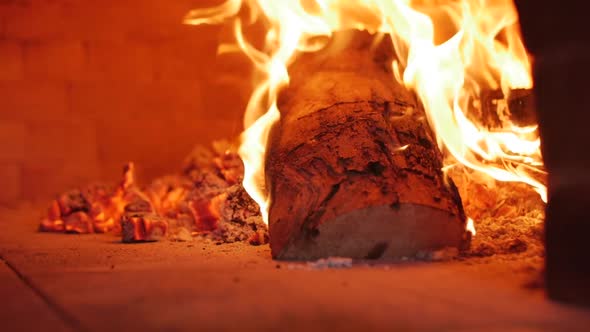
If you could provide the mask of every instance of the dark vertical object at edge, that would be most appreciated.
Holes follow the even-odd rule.
[[[584,1],[562,1],[558,4],[553,1],[541,0],[515,0],[526,45],[535,57],[534,76],[539,121],[544,159],[549,175],[549,200],[546,210],[545,232],[546,250],[546,281],[547,293],[550,298],[575,304],[590,305],[590,155],[587,148],[590,143],[590,90],[587,83],[590,76],[590,35],[587,28],[588,12]]]

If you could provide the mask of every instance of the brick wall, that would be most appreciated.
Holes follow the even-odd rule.
[[[181,24],[182,17],[191,8],[219,3],[213,0],[0,0],[0,204],[10,204],[22,199],[32,200],[43,199],[69,187],[95,180],[113,180],[118,178],[122,164],[129,159],[137,162],[141,177],[145,180],[178,168],[183,158],[195,143],[237,135],[241,128],[241,114],[247,95],[247,80],[244,75],[245,62],[240,59],[214,56],[218,40],[229,29],[221,27],[192,27]]]

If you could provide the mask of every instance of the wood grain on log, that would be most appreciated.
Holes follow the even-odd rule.
[[[272,128],[266,162],[267,180],[271,201],[269,217],[270,243],[273,257],[281,259],[314,259],[331,256],[343,256],[355,258],[393,258],[413,255],[422,250],[438,249],[446,246],[459,247],[465,244],[465,218],[460,198],[453,182],[443,179],[442,158],[421,106],[413,93],[394,80],[390,65],[393,55],[390,41],[375,42],[373,37],[366,33],[340,33],[324,51],[302,56],[291,66],[291,84],[278,101],[282,119]]]

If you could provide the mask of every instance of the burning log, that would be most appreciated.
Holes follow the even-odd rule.
[[[351,36],[337,35],[330,46],[318,53],[301,56],[291,68],[291,84],[278,101],[282,119],[271,130],[266,163],[266,176],[271,201],[269,213],[270,243],[273,257],[280,259],[315,259],[332,256],[343,256],[355,258],[394,258],[416,255],[419,251],[466,246],[465,217],[458,192],[452,181],[442,174],[442,156],[433,137],[421,105],[410,91],[394,80],[390,65],[394,55],[388,41],[375,44],[372,36],[365,33],[354,33],[343,48],[342,38]]]

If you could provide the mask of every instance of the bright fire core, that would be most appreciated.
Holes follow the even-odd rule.
[[[279,91],[289,84],[289,66],[301,52],[312,52],[322,49],[335,31],[355,29],[368,31],[375,34],[389,34],[398,58],[391,63],[393,73],[392,80],[398,80],[415,92],[425,109],[429,123],[445,156],[445,168],[462,165],[500,181],[523,182],[533,187],[546,201],[546,188],[540,179],[544,173],[537,127],[519,127],[507,119],[502,119],[502,127],[492,130],[470,120],[467,115],[469,109],[481,104],[481,93],[485,90],[501,90],[506,100],[514,89],[532,89],[532,79],[529,58],[520,37],[517,14],[512,0],[229,0],[216,7],[192,10],[185,18],[185,23],[199,25],[233,21],[237,45],[221,45],[219,51],[238,50],[247,55],[261,74],[255,84],[244,118],[245,129],[239,153],[245,164],[244,188],[260,206],[263,218],[267,221],[269,196],[265,189],[264,162],[269,129],[280,117],[277,102]],[[262,22],[266,29],[264,47],[258,48],[248,41],[243,31],[246,26]],[[467,226],[474,228],[471,220]]]

